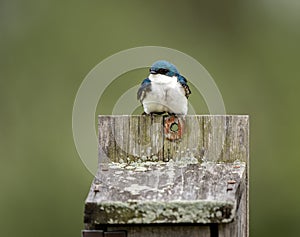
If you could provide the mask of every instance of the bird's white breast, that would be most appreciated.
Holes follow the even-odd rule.
[[[151,74],[147,77],[151,80],[151,82],[159,84],[169,84],[169,85],[173,84],[177,84],[177,77],[173,76],[174,77],[171,77],[159,74]]]
[[[184,90],[181,85],[177,80],[177,77],[169,77],[164,75],[158,74],[150,74],[148,78],[151,80],[151,91],[147,93],[146,97],[144,98],[143,103],[144,109],[146,113],[159,112],[168,112],[178,114],[187,114],[187,105],[188,103]]]

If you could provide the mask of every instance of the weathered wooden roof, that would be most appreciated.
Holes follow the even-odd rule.
[[[201,163],[193,163],[170,160],[169,162],[151,162],[137,163],[129,165],[114,163],[110,164],[108,170],[102,172],[95,180],[92,186],[86,201],[86,214],[89,216],[87,221],[92,221],[96,224],[132,224],[175,223],[226,223],[232,221],[235,216],[237,204],[237,196],[240,191],[242,178],[245,173],[245,163],[240,161],[232,164],[207,162]]]

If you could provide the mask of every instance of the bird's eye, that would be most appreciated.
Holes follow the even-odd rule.
[[[170,70],[166,69],[161,68],[161,70],[160,68],[158,72],[161,74],[166,75],[169,71]]]

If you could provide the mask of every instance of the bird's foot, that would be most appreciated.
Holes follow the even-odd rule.
[[[152,116],[159,115],[163,115],[167,113],[165,112],[152,112],[148,114],[149,113],[143,112],[142,115],[148,115]]]
[[[170,116],[172,116],[176,117],[177,114],[175,113],[168,112],[167,114]]]

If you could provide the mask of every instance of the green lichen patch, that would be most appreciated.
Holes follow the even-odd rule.
[[[200,200],[196,201],[182,201],[163,202],[155,202],[151,201],[147,202],[103,202],[99,203],[97,208],[98,212],[97,219],[94,220],[95,224],[143,224],[166,223],[200,223],[204,224],[209,223],[227,223],[233,221],[235,210],[235,203],[231,202],[204,201]]]

